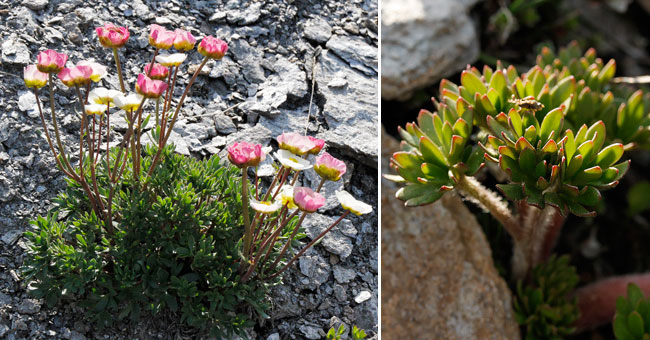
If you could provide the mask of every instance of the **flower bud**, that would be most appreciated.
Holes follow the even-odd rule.
[[[326,200],[322,195],[318,193],[307,187],[296,187],[294,190],[294,201],[295,203],[301,211],[312,213],[316,211],[325,204]]]
[[[58,74],[59,79],[68,87],[79,86],[83,86],[87,84],[91,81],[91,77],[93,73],[93,69],[89,66],[85,65],[79,65],[69,68],[63,68]]]
[[[36,65],[29,65],[24,68],[24,82],[28,88],[33,88],[38,89],[46,85],[48,80],[48,74],[43,72],[39,71]]]
[[[179,51],[188,51],[193,49],[196,43],[196,40],[190,32],[180,29],[176,29],[174,33],[175,33],[175,38],[173,44],[174,48]]]
[[[107,48],[120,48],[124,46],[129,39],[130,35],[128,28],[124,27],[120,27],[116,26],[111,23],[107,23],[102,27],[97,27],[96,32],[98,36],[100,44]]]
[[[252,166],[256,166],[265,159],[265,154],[262,150],[261,144],[253,144],[245,142],[240,143],[236,142],[228,147],[228,157],[229,161],[238,167],[243,168]]]
[[[207,36],[203,38],[198,47],[198,51],[203,55],[209,58],[215,59],[219,60],[223,58],[228,49],[228,46],[226,42],[220,39],[211,36]]]
[[[144,70],[144,74],[149,76],[151,79],[160,80],[164,80],[169,74],[169,69],[166,67],[160,64],[156,63],[153,64],[153,68],[151,68],[151,64],[149,63],[145,65]]]
[[[346,165],[344,162],[333,157],[329,153],[325,152],[322,155],[317,157],[314,165],[314,169],[319,176],[325,179],[332,181],[338,181],[346,171]]]
[[[58,53],[53,50],[48,50],[40,52],[37,56],[37,61],[38,59],[37,67],[39,71],[46,73],[58,73],[63,69],[68,58],[66,54],[62,53]]]
[[[143,74],[139,74],[136,85],[136,92],[142,95],[147,98],[152,98],[154,99],[160,97],[167,88],[168,84],[163,81],[159,80],[155,80],[150,78]]]
[[[165,28],[159,25],[153,24],[150,26],[149,43],[153,46],[158,49],[168,49],[172,47],[174,42],[175,37],[175,33],[173,31],[169,31]]]

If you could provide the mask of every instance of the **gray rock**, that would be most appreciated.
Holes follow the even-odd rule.
[[[77,331],[71,331],[70,340],[86,340],[86,338],[84,335]]]
[[[280,336],[279,333],[274,333],[270,335],[269,335],[266,340],[280,340]]]
[[[337,255],[344,259],[348,257],[351,253],[353,248],[352,242],[349,238],[345,236],[337,229],[338,225],[322,238],[321,245],[329,252]],[[317,236],[334,222],[336,221],[336,218],[330,217],[316,213],[309,216],[303,223],[307,235],[312,239]]]
[[[303,33],[304,37],[317,43],[324,43],[328,41],[332,34],[332,29],[326,20],[320,17],[310,19],[305,23]]]
[[[318,287],[324,283],[328,281],[330,268],[328,263],[319,255],[309,255],[305,254],[299,258],[299,265],[301,273],[310,278],[309,285],[314,289]]]
[[[24,314],[34,314],[40,311],[41,305],[41,304],[40,300],[32,299],[26,299],[16,306],[16,309],[19,313]]]
[[[325,120],[329,126],[329,130],[319,133],[316,137],[325,139],[330,147],[334,147],[346,156],[355,159],[372,168],[376,168],[378,152],[377,141],[377,130],[378,122],[377,105],[378,101],[376,77],[370,77],[351,69],[345,62],[330,51],[324,51],[316,68],[316,79],[319,89],[325,100],[323,111]],[[347,79],[348,84],[343,87],[327,87],[331,80],[344,77]]]
[[[267,78],[265,82],[259,85],[255,97],[250,98],[239,107],[245,111],[249,111],[268,116],[278,115],[281,113],[280,106],[284,104],[289,98],[301,98],[307,95],[308,91],[307,87],[306,74],[299,66],[291,62],[287,59],[280,57],[276,61],[273,67],[275,74]]]
[[[3,242],[7,245],[12,245],[23,235],[22,231],[14,229],[15,230],[10,230],[5,233],[1,238],[2,242]]]
[[[3,293],[0,293],[0,308],[2,308],[6,306],[11,303],[11,298],[10,296]]]
[[[378,301],[376,296],[372,296],[372,298],[366,302],[359,305],[354,308],[354,317],[356,325],[361,329],[371,329],[377,324],[378,316]]]
[[[333,268],[333,273],[334,277],[338,283],[347,283],[354,279],[356,276],[356,271],[352,269],[346,268],[340,265],[335,265]]]
[[[366,43],[365,39],[355,36],[348,36],[334,35],[329,40],[325,46],[348,63],[353,68],[360,71],[366,75],[373,76],[378,74],[378,67],[377,48]]]
[[[230,47],[228,53],[232,53],[231,55],[237,62],[241,68],[241,72],[246,80],[251,83],[260,83],[264,82],[265,78],[264,70],[262,69],[261,65],[263,58],[262,52],[257,48],[251,46],[245,39],[236,39],[229,45]]]
[[[10,329],[8,325],[4,324],[0,324],[0,337],[5,336]]]
[[[306,324],[298,327],[299,331],[308,339],[321,339],[324,334],[320,333],[324,333],[321,328],[315,325]]]
[[[474,23],[467,13],[478,0],[443,0],[439,1],[409,0],[407,6],[402,0],[383,0],[382,5],[381,25],[382,39],[381,51],[382,59],[381,95],[385,99],[407,99],[414,90],[434,83],[440,79],[455,73],[466,65],[476,60],[479,52],[479,42]]]
[[[231,118],[223,114],[219,113],[214,116],[215,127],[218,132],[222,134],[230,134],[237,131],[237,127],[236,126],[233,122]]]
[[[48,6],[49,0],[25,0],[21,3],[32,10],[41,10]]]
[[[1,58],[3,63],[8,63],[12,64],[25,65],[29,64],[31,60],[30,53],[28,47],[23,43],[19,41],[14,37],[13,37],[6,40],[1,46],[2,54]]]

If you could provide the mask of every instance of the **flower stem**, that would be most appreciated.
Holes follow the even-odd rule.
[[[62,160],[63,164],[67,167],[70,172],[76,176],[76,172],[75,171],[70,164],[66,155],[65,150],[61,141],[60,134],[55,114],[54,94],[53,85],[53,74],[49,73],[49,82],[50,99],[51,117],[57,143]],[[77,176],[78,182],[80,178]]]
[[[270,271],[273,269],[282,258],[286,252],[289,246],[292,242],[295,236],[299,230],[300,226],[307,214],[307,212],[303,212],[294,228],[293,232],[292,233],[283,247],[280,253],[276,258],[275,260],[268,269]]]
[[[118,49],[114,47],[113,49],[113,53],[116,65],[118,75],[120,83],[121,91],[126,94],[126,91],[123,79],[123,75],[120,61],[118,51]]]
[[[299,252],[285,265],[281,269],[270,276],[264,279],[271,279],[279,275],[283,272],[294,262],[311,247],[322,238],[335,226],[342,221],[342,219],[346,217],[350,212],[346,210],[344,214],[331,225],[322,232],[308,244]]]
[[[61,171],[62,171],[69,177],[76,180],[74,176],[65,168],[61,162],[52,142],[45,120],[38,94],[38,90],[35,88],[33,88],[42,123],[47,141],[51,151],[53,154],[57,165]]]
[[[249,211],[248,188],[248,180],[247,167],[242,167],[242,202],[243,218],[245,230],[244,239],[244,249],[243,253],[245,258],[247,258],[249,254],[250,244],[252,234],[251,231]]]

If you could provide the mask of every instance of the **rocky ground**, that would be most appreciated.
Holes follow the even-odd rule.
[[[325,195],[332,195],[341,186],[375,207],[375,212],[360,218],[352,218],[328,235],[322,243],[311,250],[285,275],[284,284],[273,289],[271,317],[250,330],[251,339],[320,339],[331,326],[341,323],[360,326],[374,337],[377,331],[378,272],[377,209],[377,14],[377,0],[358,0],[342,2],[309,0],[248,1],[103,1],[92,6],[83,1],[37,0],[12,1],[0,0],[0,237],[0,339],[187,339],[196,337],[192,330],[181,327],[173,314],[99,331],[83,320],[83,311],[73,303],[49,309],[27,295],[19,270],[26,246],[20,234],[29,227],[29,220],[47,212],[55,195],[64,186],[64,178],[56,168],[43,134],[34,96],[27,92],[22,80],[22,67],[35,61],[38,51],[49,48],[68,53],[72,62],[90,58],[113,68],[112,56],[97,43],[94,28],[108,21],[129,27],[131,32],[128,48],[121,50],[124,69],[131,84],[153,52],[147,42],[148,24],[156,23],[171,28],[184,27],[198,37],[210,34],[225,40],[231,45],[227,56],[220,62],[210,62],[199,77],[186,101],[172,138],[179,152],[196,158],[222,153],[225,145],[242,140],[274,145],[272,138],[285,131],[308,131],[312,135],[327,140],[330,153],[345,160],[349,169],[343,183],[325,186]],[[79,122],[68,104],[74,101],[74,93],[60,86],[55,98],[68,149],[75,149]],[[321,215],[316,215],[307,226],[307,234],[313,236],[336,215],[336,201],[330,201]],[[119,88],[117,75],[113,73],[103,80],[105,87]],[[201,56],[195,51],[190,54],[185,70],[200,62]],[[307,121],[312,83],[315,89],[311,118]],[[303,181],[313,186],[314,174],[307,173]],[[182,72],[180,84],[188,83],[190,72]],[[176,98],[184,88],[177,87]]]

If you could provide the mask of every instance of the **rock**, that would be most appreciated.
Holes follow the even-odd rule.
[[[21,237],[23,233],[19,230],[10,230],[5,233],[0,239],[7,245],[12,245]]]
[[[315,42],[320,44],[324,43],[328,41],[332,34],[332,29],[326,20],[320,17],[310,19],[305,23],[303,31],[303,36],[307,39]]]
[[[72,331],[70,335],[70,340],[86,340],[86,338],[84,335],[77,331]]]
[[[327,50],[322,53],[316,68],[315,75],[319,91],[325,100],[322,111],[329,130],[319,133],[316,137],[325,139],[330,146],[336,148],[343,154],[372,168],[376,168],[378,152],[377,143],[377,130],[378,122],[377,105],[378,101],[377,90],[377,76],[368,76],[351,69],[348,64],[332,52]],[[327,86],[333,79],[347,78],[347,85],[342,87],[333,87]]]
[[[405,334],[410,334],[416,339],[519,339],[519,328],[513,317],[510,291],[494,267],[490,249],[480,226],[474,217],[457,196],[448,193],[431,206],[405,209],[402,202],[395,198],[396,185],[382,179],[382,217],[381,249],[382,293],[382,336],[386,338],[398,338]],[[399,150],[398,142],[382,131],[382,173],[389,173],[388,163],[392,153]]]
[[[362,302],[366,301],[371,298],[371,294],[369,291],[363,290],[365,291],[361,291],[354,299],[355,302],[359,304],[364,303]]]
[[[376,296],[372,296],[371,299],[356,306],[353,311],[356,325],[361,329],[369,330],[374,328],[378,319],[378,302]],[[435,333],[431,333],[427,334],[415,333],[413,329],[411,332],[402,334],[409,334],[411,339],[420,336],[427,339],[439,339],[431,336]],[[390,337],[383,335],[382,331],[382,336],[388,339],[398,338],[400,337]],[[454,339],[452,338],[440,338],[443,339]],[[472,338],[461,338],[464,339],[474,339]],[[382,328],[384,325],[382,322]]]
[[[10,296],[3,293],[0,293],[0,308],[2,308],[10,304],[11,302],[11,298]]]
[[[337,255],[344,259],[348,257],[351,253],[353,248],[352,241],[338,230],[339,224],[322,238],[321,245],[329,252]],[[310,214],[309,218],[305,219],[302,225],[305,229],[306,234],[312,239],[313,239],[334,222],[337,220],[334,218],[316,213]]]
[[[25,0],[21,3],[25,6],[33,10],[41,10],[48,6],[49,0]]]
[[[315,325],[306,324],[298,327],[299,331],[308,339],[321,339],[322,337],[321,333],[323,332],[321,328]]]
[[[334,277],[338,283],[347,283],[354,279],[356,276],[356,270],[352,269],[345,268],[339,265],[337,265],[333,267],[333,271]]]
[[[15,38],[9,38],[1,45],[2,53],[1,58],[3,63],[8,63],[12,64],[25,65],[29,64],[31,60],[30,53],[28,47],[23,43],[19,41]]]
[[[382,58],[381,93],[383,99],[407,99],[415,89],[430,85],[442,78],[456,73],[466,65],[475,61],[479,53],[479,40],[474,24],[467,13],[478,0],[442,0],[438,1],[416,0],[383,0],[381,11],[381,29],[382,35],[381,54]]]
[[[270,335],[269,335],[266,340],[280,340],[280,336],[279,333],[274,333]]]
[[[317,288],[328,280],[329,276],[329,266],[325,260],[319,255],[309,255],[305,254],[299,258],[299,265],[301,273],[302,273],[310,279],[307,284],[313,289]]]
[[[366,42],[363,38],[355,36],[349,36],[333,35],[326,44],[326,47],[349,64],[353,68],[358,70],[367,75],[372,76],[376,75],[378,72],[377,48],[366,43]]]
[[[273,66],[273,68],[276,73],[268,78],[264,83],[260,84],[254,97],[248,99],[240,108],[245,111],[249,111],[268,116],[275,116],[281,113],[280,107],[289,99],[297,99],[306,96],[308,92],[307,87],[306,74],[299,66],[285,58],[279,57]]]
[[[0,324],[0,337],[4,336],[10,329],[8,325],[4,324]]]
[[[17,313],[18,312],[22,314],[34,314],[40,311],[41,305],[40,301],[35,299],[26,299],[16,306]]]
[[[32,92],[28,91],[19,91],[18,106],[19,110],[25,112],[32,118],[37,118],[39,115],[37,103],[36,98]]]
[[[219,133],[228,135],[237,131],[237,127],[236,126],[233,122],[231,118],[221,113],[214,115],[215,127],[216,129]]]

